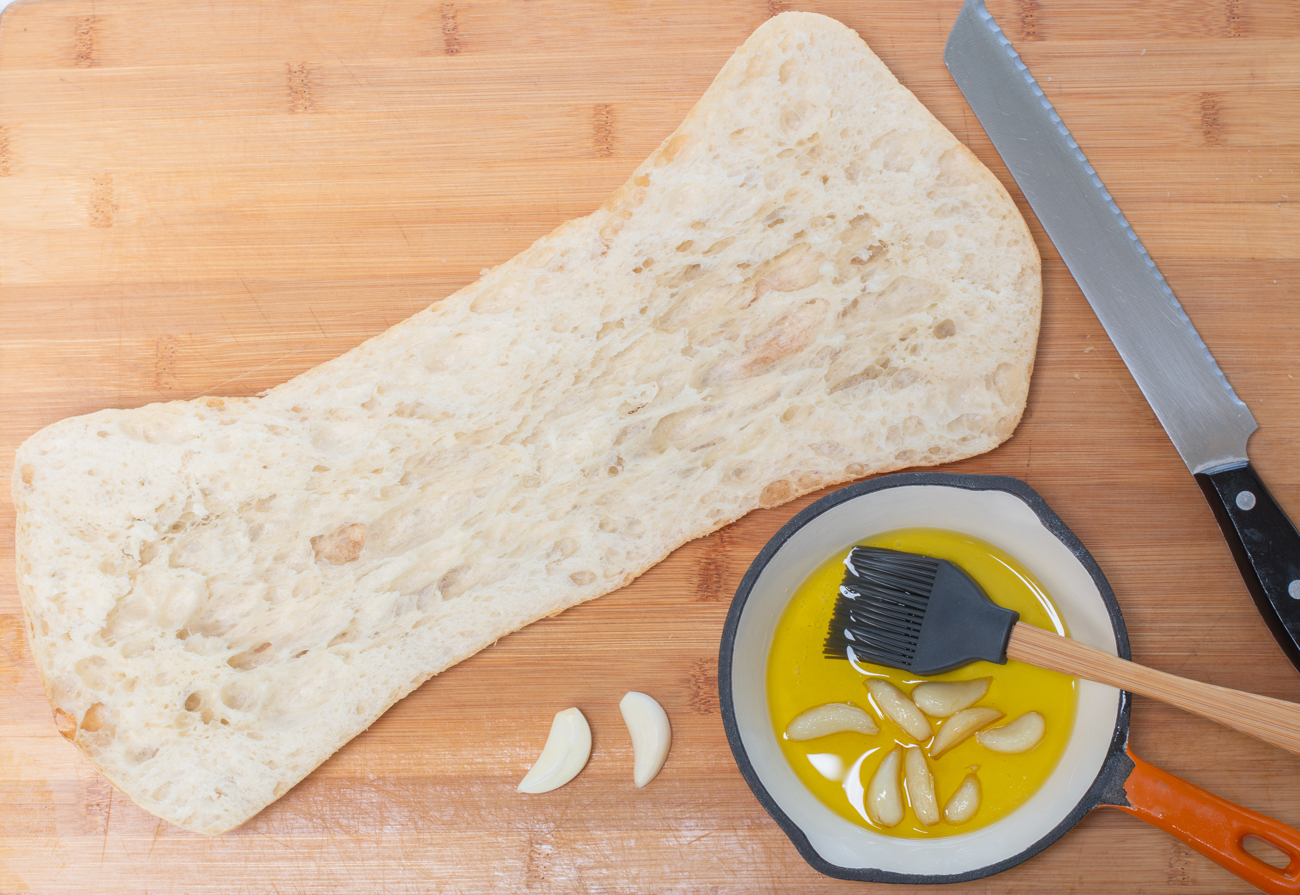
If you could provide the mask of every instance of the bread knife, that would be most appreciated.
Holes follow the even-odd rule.
[[[981,0],[966,0],[947,41],[943,60],[967,100],[1209,502],[1260,613],[1292,664],[1300,669],[1300,533],[1266,489],[1247,457],[1247,441],[1258,426],[1244,403],[1236,395],[1162,275],[1047,98]]]

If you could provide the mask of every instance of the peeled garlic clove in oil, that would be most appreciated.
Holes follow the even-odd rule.
[[[981,731],[975,734],[976,740],[983,746],[995,752],[1013,754],[1026,752],[1035,747],[1041,740],[1045,732],[1045,719],[1040,713],[1030,711],[1020,716],[1004,726]]]
[[[972,771],[963,781],[944,807],[944,817],[949,823],[958,824],[970,819],[977,811],[981,801],[981,788],[976,774]]]
[[[908,696],[890,682],[876,678],[866,680],[866,685],[881,712],[919,742],[929,739],[932,734],[932,728],[922,712]]]
[[[591,737],[590,728],[585,718],[577,708],[570,708],[555,714],[547,741],[540,755],[517,788],[518,792],[533,793],[544,793],[560,787],[575,777],[585,765],[590,755],[591,747]]]
[[[880,730],[874,719],[862,709],[857,706],[846,703],[828,703],[810,709],[800,714],[790,722],[785,731],[786,739],[798,741],[807,740],[845,731],[854,731],[866,734],[876,734]]]
[[[934,788],[934,781],[923,751],[919,748],[908,748],[904,760],[904,776],[907,790],[914,812],[923,825],[932,826],[940,822],[940,812]]]
[[[884,827],[894,827],[903,820],[904,808],[900,783],[901,747],[895,747],[885,757],[873,775],[867,789],[867,800],[866,805],[870,816]]]
[[[662,767],[668,753],[671,739],[671,730],[666,712],[656,700],[646,694],[630,690],[619,703],[620,710],[632,740],[634,761],[633,777],[636,788],[642,788],[654,779]]]
[[[930,757],[937,758],[966,739],[978,730],[1003,717],[1003,713],[993,708],[978,707],[965,709],[951,716],[940,729],[929,749]]]
[[[959,711],[972,705],[984,696],[988,689],[990,679],[986,677],[965,681],[923,682],[914,687],[910,695],[914,703],[926,714],[932,717],[948,717]]]

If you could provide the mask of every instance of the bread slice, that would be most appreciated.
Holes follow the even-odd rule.
[[[1026,226],[997,180],[903,88],[853,31],[821,15],[787,13],[768,21],[737,51],[683,123],[597,212],[566,224],[476,282],[342,356],[252,399],[200,399],[97,412],[46,427],[19,448],[14,479],[19,581],[34,650],[60,728],[112,782],[145,809],[188,830],[218,834],[252,817],[429,677],[527,624],[624,585],[680,545],[746,514],[831,484],[902,467],[937,464],[987,451],[1011,435],[1025,405],[1040,312],[1040,262]]]

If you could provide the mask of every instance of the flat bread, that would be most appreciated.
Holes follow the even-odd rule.
[[[818,14],[785,13],[767,22],[737,51],[684,122],[597,212],[566,224],[474,283],[375,338],[257,398],[178,401],[66,419],[35,434],[18,450],[14,480],[19,583],[36,657],[60,728],[116,786],[149,812],[189,830],[218,834],[254,816],[423,681],[524,625],[623,586],[684,542],[818,488],[902,467],[938,464],[988,451],[1010,436],[1025,406],[1041,304],[1039,257],[1025,225],[1000,183],[900,84],[851,29]]]

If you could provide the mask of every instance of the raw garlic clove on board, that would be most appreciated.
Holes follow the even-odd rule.
[[[591,733],[587,720],[577,708],[569,708],[556,714],[546,743],[540,755],[517,788],[518,792],[533,793],[544,793],[560,787],[575,777],[585,765],[590,755],[591,747]]]
[[[866,680],[866,685],[881,712],[919,742],[923,742],[931,737],[933,732],[930,724],[921,711],[911,699],[898,688],[888,681],[874,678]]]
[[[846,703],[828,703],[807,710],[792,720],[787,727],[785,733],[787,739],[798,741],[812,739],[844,731],[853,731],[868,734],[875,734],[879,732],[879,728],[874,719],[866,712],[857,706]]]
[[[884,827],[894,827],[903,820],[904,808],[900,783],[900,768],[902,747],[895,747],[885,757],[873,775],[867,789],[867,806],[870,816]]]
[[[667,714],[658,702],[646,694],[636,691],[629,691],[619,703],[620,710],[632,740],[634,761],[634,785],[639,789],[651,782],[661,769],[669,750],[671,738],[671,730]]]
[[[1045,731],[1045,719],[1040,713],[1031,711],[1020,716],[1004,726],[981,731],[975,734],[975,738],[983,746],[995,752],[1013,754],[1026,752],[1034,748],[1043,738]]]
[[[949,823],[959,824],[968,820],[975,814],[979,807],[981,799],[981,788],[976,774],[972,771],[963,781],[946,804],[944,811],[944,817]]]
[[[978,730],[1003,717],[1003,713],[993,708],[979,707],[965,709],[955,714],[944,723],[935,738],[929,750],[931,758],[937,758],[966,739]]]
[[[927,715],[940,718],[947,717],[972,705],[984,696],[989,687],[990,679],[986,677],[965,681],[923,682],[914,687],[910,695],[914,703]]]
[[[919,821],[926,826],[932,826],[940,822],[940,812],[934,787],[934,780],[923,751],[919,748],[908,748],[904,760],[904,775],[908,794],[914,811]]]

